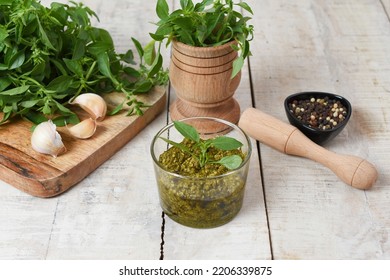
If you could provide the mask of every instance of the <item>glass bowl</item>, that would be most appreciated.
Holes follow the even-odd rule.
[[[323,145],[327,143],[339,134],[344,128],[350,119],[352,111],[352,107],[349,101],[342,96],[326,92],[309,91],[293,94],[287,97],[284,102],[284,106],[287,117],[290,123],[296,127],[311,140],[319,145]],[[338,105],[334,105],[334,111],[330,111],[328,116],[321,112],[322,109],[324,113],[325,105],[317,106],[321,104],[318,101],[328,104],[335,102]],[[315,116],[311,116],[315,110],[317,111]],[[302,113],[298,112],[303,109]],[[311,119],[307,119],[307,117],[311,117]],[[301,114],[301,119],[298,115]]]
[[[210,228],[220,226],[229,222],[236,216],[242,207],[249,164],[252,149],[250,140],[246,134],[237,126],[227,121],[220,119],[208,117],[195,117],[179,120],[191,125],[198,130],[202,139],[207,139],[222,135],[232,137],[240,141],[243,145],[241,149],[245,156],[240,166],[221,175],[206,177],[196,177],[180,175],[166,170],[159,162],[159,156],[171,146],[159,137],[169,138],[172,141],[181,142],[183,137],[176,129],[173,123],[168,124],[157,133],[153,139],[151,145],[150,150],[153,162],[160,200],[160,204],[165,214],[175,221],[183,225],[196,228]],[[215,128],[219,128],[219,132],[215,132]]]

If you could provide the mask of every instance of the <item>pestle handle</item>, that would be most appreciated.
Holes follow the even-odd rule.
[[[351,186],[360,189],[370,189],[376,180],[378,175],[376,168],[366,160],[356,156],[338,154],[328,150],[316,144],[308,138],[297,128],[263,112],[253,108],[248,108],[243,112],[238,124],[248,135],[261,142],[283,153],[307,158],[322,164],[334,172],[342,181]]]

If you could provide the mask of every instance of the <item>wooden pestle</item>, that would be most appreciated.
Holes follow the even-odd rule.
[[[373,165],[364,159],[350,155],[343,155],[332,152],[315,143],[308,138],[297,128],[263,112],[253,108],[248,108],[242,114],[238,124],[248,135],[261,142],[283,153],[307,158],[320,163],[332,170],[342,181],[351,186],[360,189],[370,189],[376,180],[378,175],[377,171]]]

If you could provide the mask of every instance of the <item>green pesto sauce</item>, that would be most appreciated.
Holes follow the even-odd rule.
[[[201,167],[197,159],[190,154],[176,147],[172,147],[159,156],[159,163],[167,170],[174,173],[185,176],[190,176],[200,178],[215,176],[221,175],[229,171],[226,167],[220,164],[211,163],[207,163],[205,166]],[[240,149],[226,151],[210,147],[207,152],[210,161],[217,161],[226,156],[235,155],[239,155],[243,160],[245,156]],[[187,147],[193,152],[197,153],[197,150],[194,151],[194,147],[195,143],[191,140],[185,138],[181,143]]]
[[[197,159],[175,147],[172,147],[160,155],[159,162],[168,171],[185,176],[185,177],[175,175],[161,171],[157,176],[161,205],[165,213],[174,220],[184,225],[197,228],[207,228],[219,226],[228,222],[236,216],[242,206],[245,185],[247,173],[247,166],[229,173],[224,176],[218,176],[226,173],[230,170],[219,164],[207,164],[201,169]],[[224,151],[213,148],[209,148],[208,153],[212,160],[218,160],[222,157],[234,154],[240,155],[244,159],[245,155],[239,149],[231,151]],[[194,144],[191,140],[185,139],[181,143],[191,148]]]

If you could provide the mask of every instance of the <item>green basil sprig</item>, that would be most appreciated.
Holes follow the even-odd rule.
[[[211,163],[220,164],[231,170],[238,168],[242,162],[242,158],[238,155],[232,155],[226,156],[217,161],[213,161],[209,158],[208,154],[208,150],[211,146],[221,150],[228,151],[238,149],[243,145],[241,142],[231,137],[223,136],[219,136],[215,138],[205,140],[201,140],[200,136],[197,130],[192,126],[183,122],[178,121],[174,121],[174,126],[181,135],[185,138],[191,140],[195,142],[194,146],[190,149],[186,146],[180,143],[175,142],[169,139],[160,136],[160,138],[173,146],[178,148],[185,152],[190,154],[193,157],[197,159],[201,168],[205,166],[207,163]]]
[[[168,46],[173,39],[188,45],[199,47],[203,47],[218,46],[231,41],[236,41],[238,46],[232,45],[240,54],[233,64],[232,78],[237,75],[243,66],[245,58],[250,55],[250,46],[249,42],[253,39],[253,25],[247,24],[251,18],[242,14],[234,7],[239,7],[253,15],[253,11],[247,3],[240,1],[234,4],[233,0],[204,0],[199,3],[194,4],[192,0],[180,0],[180,8],[170,13],[168,4],[166,0],[157,0],[156,13],[160,20],[156,24],[158,27],[155,33],[150,34],[153,39],[160,42],[166,39]]]

